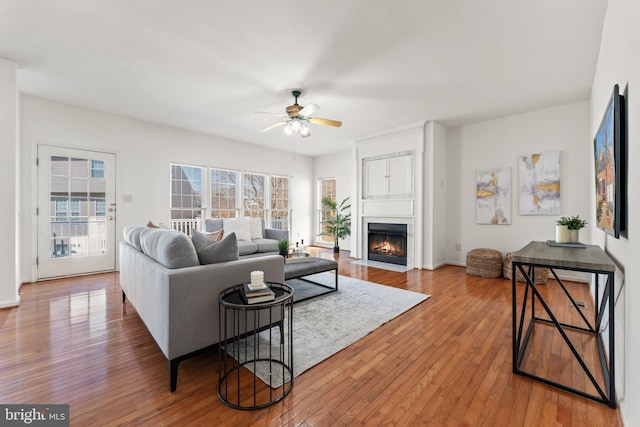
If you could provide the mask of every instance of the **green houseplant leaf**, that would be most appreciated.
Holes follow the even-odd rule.
[[[288,239],[282,239],[277,242],[278,250],[279,250],[279,254],[285,257],[289,256],[288,255],[289,247],[289,243]]]
[[[346,210],[350,209],[349,196],[340,202],[339,204],[329,198],[322,198],[322,204],[325,210],[331,211],[331,216],[324,221],[323,222],[323,233],[331,234],[334,239],[334,246],[339,247],[339,239],[342,239],[350,235],[351,231],[351,213],[345,213]]]
[[[579,215],[571,217],[562,217],[556,221],[557,225],[565,225],[570,230],[578,230],[584,227],[588,224],[587,221],[580,218]]]

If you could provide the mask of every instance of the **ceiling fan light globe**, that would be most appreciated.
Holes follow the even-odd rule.
[[[303,137],[307,137],[310,136],[310,131],[308,127],[302,123],[300,131],[300,135]]]
[[[301,124],[299,120],[298,119],[294,119],[291,124],[292,129],[297,132],[300,131],[301,127]]]
[[[293,134],[293,132],[291,124],[290,124],[286,126],[285,127],[285,134],[289,135]]]

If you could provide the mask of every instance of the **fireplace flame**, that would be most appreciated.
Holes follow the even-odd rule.
[[[397,250],[394,245],[387,241],[385,241],[380,244],[373,247],[374,251],[374,252],[383,255],[394,255],[398,252],[398,248]]]

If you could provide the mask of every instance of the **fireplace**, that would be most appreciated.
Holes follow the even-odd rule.
[[[384,262],[406,266],[407,264],[407,224],[368,223],[368,260]]]

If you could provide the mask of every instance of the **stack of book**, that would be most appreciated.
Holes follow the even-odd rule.
[[[245,283],[242,290],[241,294],[248,305],[249,304],[253,304],[271,301],[275,299],[275,295],[273,291],[265,284],[260,287],[252,286]]]

